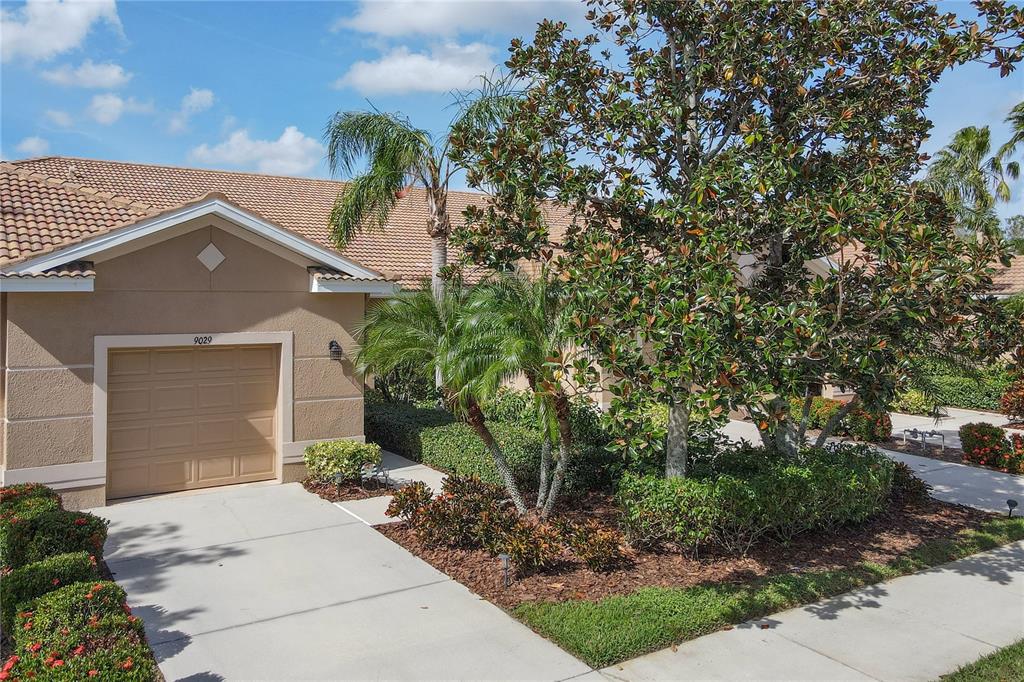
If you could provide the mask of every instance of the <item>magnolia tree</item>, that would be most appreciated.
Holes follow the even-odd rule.
[[[963,21],[922,0],[849,0],[830,2],[594,0],[589,16],[593,31],[574,36],[563,23],[542,21],[531,44],[513,40],[507,65],[510,78],[525,85],[520,99],[501,127],[452,138],[455,158],[468,169],[468,182],[492,193],[487,203],[470,209],[457,237],[475,261],[501,269],[522,258],[540,258],[558,246],[557,265],[566,285],[571,332],[609,375],[619,415],[650,399],[670,405],[666,475],[686,475],[689,434],[741,406],[753,413],[768,443],[792,453],[803,440],[806,420],[787,419],[790,397],[810,398],[824,382],[854,389],[857,403],[883,404],[907,377],[910,356],[932,348],[969,348],[977,354],[998,352],[985,333],[991,260],[1007,255],[999,241],[968,243],[954,238],[953,222],[943,201],[912,182],[924,162],[919,148],[932,126],[924,114],[928,94],[943,72],[966,62],[985,60],[1007,75],[1020,58],[1024,13],[996,1],[975,3],[977,18]],[[541,200],[552,200],[572,217],[567,235],[552,237]]]

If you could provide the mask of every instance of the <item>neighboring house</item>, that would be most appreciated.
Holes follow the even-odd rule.
[[[1009,267],[997,266],[997,271],[993,279],[994,281],[993,293],[998,296],[1003,297],[1007,297],[1020,294],[1024,294],[1024,255],[1017,255],[1011,261]]]
[[[354,336],[370,299],[392,294],[400,281],[416,286],[430,271],[430,248],[423,195],[415,190],[400,202],[387,231],[360,234],[341,252],[332,246],[326,226],[342,182],[54,157],[0,164],[0,212],[4,228],[0,249],[0,357],[2,364],[0,471],[4,485],[35,480],[57,488],[71,507],[98,506],[116,498],[262,480],[291,481],[304,477],[303,450],[312,441],[335,438],[363,439],[363,383],[353,368]],[[453,191],[448,203],[454,218],[475,195]]]

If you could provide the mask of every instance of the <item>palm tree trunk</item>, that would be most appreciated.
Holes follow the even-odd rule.
[[[549,516],[560,493],[565,477],[573,443],[573,437],[570,419],[570,407],[568,399],[564,394],[559,393],[554,398],[555,415],[558,424],[559,436],[559,458],[557,462],[551,484],[547,494],[541,516],[545,519]]]
[[[444,289],[444,282],[441,276],[441,270],[447,265],[447,235],[441,235],[432,237],[431,268],[431,286],[434,297],[439,299]]]
[[[673,403],[669,409],[668,432],[667,437],[665,474],[666,478],[679,477],[686,477],[688,473],[688,431],[690,412],[683,404]]]
[[[496,468],[513,503],[518,513],[524,516],[527,512],[527,508],[500,446],[496,442],[487,426],[481,408],[474,402],[469,405],[467,412],[467,419],[470,425],[481,439],[490,452]]]

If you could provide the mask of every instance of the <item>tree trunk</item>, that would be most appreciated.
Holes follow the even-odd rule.
[[[444,290],[444,282],[441,276],[441,270],[447,265],[447,235],[432,236],[431,267],[431,288],[435,299],[439,300]]]
[[[479,406],[474,401],[467,410],[467,417],[470,425],[481,439],[490,452],[496,468],[517,511],[521,515],[527,514],[527,508],[506,460],[503,452],[486,425],[483,414]]]
[[[551,455],[552,445],[549,435],[545,433],[542,443],[538,490],[536,504],[536,509],[542,509],[546,501],[548,493],[548,486],[551,463]]]
[[[801,418],[799,425],[797,440],[802,445],[805,441],[807,428],[809,423],[809,417],[814,397],[809,387],[805,391],[805,400],[802,407]]]
[[[669,407],[668,431],[667,436],[665,474],[666,478],[681,477],[686,477],[688,473],[688,433],[690,410],[681,404],[675,403]]]
[[[565,477],[573,443],[573,437],[570,419],[570,406],[567,397],[563,394],[559,394],[554,397],[555,416],[558,424],[559,436],[559,456],[551,483],[542,512],[542,518],[547,518],[550,514],[561,490]]]
[[[856,395],[833,415],[824,426],[814,444],[814,447],[820,447],[824,446],[828,438],[832,434],[842,421],[859,403],[859,395]]]

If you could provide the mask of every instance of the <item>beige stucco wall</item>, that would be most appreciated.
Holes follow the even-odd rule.
[[[365,294],[310,294],[306,263],[293,254],[286,258],[227,231],[230,226],[208,219],[204,227],[96,264],[95,292],[81,293],[6,293],[3,314],[4,415],[3,436],[6,469],[92,461],[94,337],[98,335],[231,333],[236,332],[291,332],[293,336],[293,452],[306,440],[362,436],[362,383],[349,361],[330,361],[327,343],[336,339],[350,358],[355,352],[354,332],[364,313]],[[211,242],[227,257],[212,273],[195,257]],[[294,466],[288,465],[289,478],[297,477]]]

